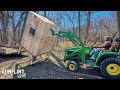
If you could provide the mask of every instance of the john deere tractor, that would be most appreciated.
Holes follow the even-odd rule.
[[[72,41],[75,46],[76,47],[73,47],[65,49],[64,62],[68,61],[67,66],[68,70],[73,71],[78,71],[79,69],[80,62],[90,65],[94,67],[96,67],[100,68],[101,73],[107,78],[117,79],[120,78],[120,57],[119,59],[120,53],[119,54],[117,49],[117,51],[115,50],[105,50],[99,53],[97,58],[93,60],[90,58],[88,58],[89,55],[93,48],[90,47],[81,42],[73,33],[69,32],[63,32],[59,31],[57,32],[53,29],[51,29],[52,36],[53,35],[55,35],[59,37],[66,37],[70,39]]]

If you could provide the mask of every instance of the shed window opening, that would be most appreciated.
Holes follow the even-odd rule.
[[[35,32],[36,30],[32,28],[30,28],[29,34],[32,36],[36,35],[35,34]]]

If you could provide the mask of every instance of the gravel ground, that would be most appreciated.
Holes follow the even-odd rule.
[[[26,76],[25,78],[20,78],[23,79],[101,79],[105,78],[103,76],[98,68],[93,68],[86,65],[80,65],[81,67],[79,71],[78,73],[77,71],[77,73],[66,70],[66,63],[63,62],[64,51],[61,49],[56,47],[55,49],[51,51],[51,55],[49,56],[49,60],[48,60],[37,58],[41,61],[39,62],[33,66],[29,66],[30,62],[30,60],[31,56],[27,53],[25,53],[22,55],[0,56],[0,70],[5,69],[15,69],[19,67],[20,66],[21,68],[25,70]],[[15,75],[1,75],[0,73],[0,79],[17,79],[19,78]]]
[[[66,63],[65,63],[61,60],[53,53],[51,55],[53,56],[49,57],[52,59],[50,60],[46,60],[42,62],[38,63],[34,66],[26,67],[25,70],[27,74],[26,80],[27,79],[102,79],[103,77],[100,72],[98,68],[94,68],[94,69],[85,65],[81,65],[81,67],[79,71],[80,72],[72,72],[67,70],[66,67]]]

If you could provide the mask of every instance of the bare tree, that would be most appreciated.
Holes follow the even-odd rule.
[[[9,23],[9,12],[7,11],[1,11],[0,14],[1,19],[0,17],[2,24],[1,28],[2,26],[2,34],[3,32],[2,38],[2,42],[3,44],[7,44],[8,42],[8,37],[7,39],[8,34],[8,30],[9,26],[8,27]]]
[[[120,11],[115,11],[117,12],[117,16],[118,26],[119,36],[120,38]]]
[[[81,34],[80,23],[80,11],[78,11],[78,21],[79,33],[79,39],[81,39]]]
[[[91,18],[90,19],[91,15],[91,11],[89,11],[85,12],[85,13],[87,17],[87,23],[86,30],[85,34],[84,43],[87,43],[87,41],[86,41],[88,37],[89,33],[90,24]]]
[[[75,33],[75,12],[73,11],[69,13],[71,13],[72,14],[68,14],[68,12],[65,12],[65,14],[70,22],[70,23],[72,27],[73,33],[73,34],[77,35]]]
[[[16,33],[17,29],[19,32],[18,28],[19,30],[23,19],[23,17],[25,13],[24,11],[19,12],[20,15],[17,22],[15,20],[16,16],[15,15],[15,11],[12,11],[11,19],[12,21],[12,27],[13,31],[12,29],[13,34],[11,35],[13,35],[12,38],[12,45],[16,45],[16,44],[18,40],[17,39],[17,34],[16,36],[17,32]]]

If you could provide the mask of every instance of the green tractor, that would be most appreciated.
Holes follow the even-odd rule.
[[[80,62],[90,65],[94,67],[99,67],[101,72],[102,72],[103,75],[107,78],[117,79],[120,78],[120,58],[119,60],[120,53],[119,53],[114,50],[113,51],[109,50],[105,50],[99,53],[97,58],[94,60],[90,60],[90,58],[88,58],[89,55],[92,50],[92,49],[93,48],[89,47],[80,41],[73,33],[69,32],[55,32],[54,29],[51,29],[52,36],[53,35],[55,35],[59,37],[66,37],[70,39],[73,43],[76,46],[74,47],[73,47],[65,49],[64,62],[68,61],[67,66],[68,70],[73,71],[78,71],[79,69]]]

